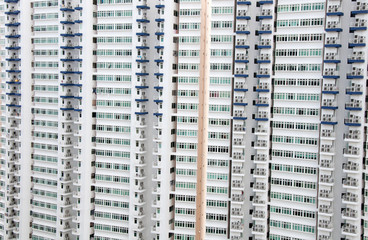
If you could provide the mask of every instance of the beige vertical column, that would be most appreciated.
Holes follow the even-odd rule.
[[[200,44],[200,68],[199,89],[198,134],[197,157],[197,174],[196,197],[196,217],[195,240],[204,240],[206,232],[206,193],[207,171],[208,134],[209,89],[210,55],[210,43],[211,39],[210,35],[211,31],[211,0],[201,0],[201,24],[200,31],[201,29]]]

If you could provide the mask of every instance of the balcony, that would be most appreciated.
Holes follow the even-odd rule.
[[[333,139],[335,136],[335,134],[333,130],[329,129],[322,129],[321,132],[321,136],[322,138]]]
[[[136,202],[135,203],[139,205],[141,205],[145,204],[145,201],[142,195],[138,195],[141,197],[137,198],[136,197]],[[142,210],[139,212],[143,214],[143,210]],[[139,190],[138,191],[142,192],[142,188]],[[143,216],[142,214],[141,216]],[[139,216],[139,213],[138,214]]]
[[[337,102],[333,99],[323,99],[321,109],[327,109],[334,110],[338,109]]]
[[[233,155],[233,160],[244,160],[244,155],[242,153],[238,152],[234,152]]]
[[[338,38],[336,37],[326,37],[326,41],[325,46],[327,48],[340,48],[342,46]]]
[[[144,23],[149,23],[150,22],[147,18],[147,14],[145,13],[143,14],[138,16],[136,20],[137,22]]]
[[[59,59],[63,62],[80,62],[83,60],[77,57],[72,58],[74,57],[72,56],[70,52],[66,57],[66,58]]]
[[[344,15],[342,11],[342,9],[340,5],[329,5],[327,9],[327,11],[326,15],[329,16],[342,16]]]
[[[265,191],[266,189],[266,184],[263,182],[255,182],[253,185],[253,190],[256,192],[261,191]]]
[[[262,24],[260,30],[258,30],[258,34],[271,34],[272,32],[272,25],[270,24]]]
[[[259,233],[263,234],[265,231],[265,227],[262,225],[254,225],[252,229],[252,233],[255,234],[259,234]]]
[[[364,59],[365,55],[364,52],[360,51],[354,51],[352,55],[348,58],[348,62],[349,64],[354,63],[364,63],[365,61],[365,57]]]
[[[239,194],[232,194],[232,198],[230,199],[234,202],[238,202],[237,203],[245,201],[244,200],[244,199],[243,195]]]
[[[137,49],[141,49],[145,50],[150,48],[148,47],[146,42],[144,40],[141,42],[142,43],[138,42],[138,44],[140,43],[141,44],[139,45],[136,46]]]
[[[350,40],[349,42],[349,46],[350,48],[355,47],[365,47],[366,45],[366,43],[365,36],[354,35],[354,39]]]
[[[156,29],[155,34],[156,36],[160,36],[164,35],[164,28],[162,27],[160,27]]]
[[[352,236],[356,236],[357,234],[357,226],[354,225],[349,223],[345,223],[344,225],[343,223],[342,230],[342,234],[345,235]]]
[[[22,71],[18,69],[20,68],[15,64],[13,64],[15,65],[8,70],[6,70],[6,72],[11,73],[19,73]]]
[[[10,34],[4,36],[7,38],[17,38],[15,39],[19,38],[20,38],[20,36],[22,35],[18,34],[18,31],[17,33],[14,29]]]
[[[244,106],[248,105],[245,101],[244,97],[242,96],[235,96],[235,98],[233,104],[236,106]]]
[[[21,12],[18,10],[17,11],[13,5],[12,8],[8,11],[3,12],[7,15],[17,15]]]
[[[164,8],[165,7],[164,2],[164,0],[159,0],[159,4],[154,6],[159,9],[160,8]]]
[[[346,188],[358,188],[359,183],[358,180],[358,179],[350,177],[346,177],[348,178],[343,179],[343,187]]]
[[[246,68],[236,68],[235,71],[234,76],[237,77],[242,77],[247,78],[249,76],[248,72]]]
[[[14,54],[9,58],[4,59],[7,61],[16,62],[21,60],[18,55]]]
[[[273,12],[272,9],[262,9],[261,14],[262,15],[258,16],[258,19],[262,20],[265,19],[272,19]]]
[[[328,235],[324,234],[319,234],[318,236],[318,240],[332,240],[331,236],[329,233]]]
[[[150,74],[148,73],[147,73],[146,69],[138,69],[138,71],[136,73],[137,76],[146,76]]]
[[[327,220],[319,220],[318,225],[318,227],[329,231],[332,231],[332,225],[331,221]]]
[[[232,208],[231,213],[232,216],[237,216],[242,217],[243,215],[243,210],[240,208]]]
[[[357,173],[355,172],[359,171],[359,164],[351,161],[346,162],[348,163],[343,163],[342,167],[344,171],[344,172],[353,173]]]
[[[70,183],[74,180],[69,176],[64,176],[66,177],[61,177],[60,176],[59,181],[66,184],[66,183]],[[68,203],[67,205],[69,205]]]
[[[322,93],[325,94],[338,94],[339,92],[339,91],[338,87],[334,84],[324,84],[322,89]]]
[[[147,6],[147,0],[138,0],[137,8],[140,9],[146,10],[151,8]]]
[[[231,230],[236,230],[243,231],[244,225],[239,221],[237,222],[232,222],[231,225]]]
[[[347,126],[354,126],[356,127],[361,126],[361,118],[360,116],[356,116],[356,115],[351,114],[347,117],[349,118],[345,118],[344,123]]]
[[[159,220],[160,219],[159,215],[160,217],[159,213],[155,213],[157,212],[153,213],[151,218],[154,220]]]
[[[246,84],[245,84],[241,82],[236,82],[234,86],[234,91],[241,92],[247,92],[248,90]]]
[[[353,95],[362,95],[363,93],[363,88],[361,84],[352,83],[351,86],[346,88],[346,94]]]
[[[61,230],[62,232],[67,231],[68,231],[72,230],[70,226],[69,222],[64,222],[66,223],[62,225]]]
[[[254,105],[260,107],[268,107],[269,105],[269,98],[267,97],[258,97],[260,98],[256,99]]]
[[[248,56],[245,54],[239,54],[239,52],[236,56],[235,61],[235,63],[249,63]]]
[[[10,27],[15,27],[15,28],[20,26],[20,22],[17,22],[15,19],[13,20],[6,23],[5,22],[5,26]]]
[[[234,129],[233,127],[234,131],[234,132],[245,133],[246,128],[245,128],[243,124],[234,124]]]
[[[356,220],[358,216],[358,211],[351,208],[347,208],[343,210],[342,213],[343,218],[350,220]]]
[[[21,46],[20,48],[16,42],[14,42],[9,46],[5,48],[8,50],[20,50],[21,48]]]
[[[66,45],[59,47],[62,49],[70,50],[75,49],[82,49],[82,46],[74,45],[70,42],[72,41],[68,41],[66,44]]]
[[[266,177],[267,173],[267,169],[263,168],[256,168],[253,173],[255,177]]]
[[[81,70],[80,72],[79,69],[73,69],[73,68],[69,66],[64,70],[66,71],[62,71],[59,73],[64,74],[82,74]]]
[[[341,23],[337,21],[328,21],[326,25],[326,27],[325,31],[328,32],[342,32]]]
[[[69,28],[68,30],[63,33],[60,34],[60,36],[65,37],[75,37],[76,36],[73,31]]]
[[[254,148],[257,149],[264,149],[268,148],[268,141],[266,140],[257,140],[254,144]]]
[[[270,49],[271,47],[271,40],[269,39],[262,39],[256,47],[258,49]]]
[[[144,79],[142,79],[136,83],[135,88],[140,89],[145,89],[149,88],[146,83],[146,80]]]
[[[335,155],[335,152],[333,146],[328,144],[322,144],[320,150],[321,154],[330,155]]]
[[[266,215],[265,212],[266,211],[264,211],[257,210],[253,212],[252,217],[254,220],[258,220],[256,219],[260,220],[264,219]]]
[[[319,205],[319,207],[318,212],[323,214],[330,215],[333,213],[332,207],[329,205]]]
[[[148,97],[147,99],[146,95],[142,95],[144,94],[141,95],[137,97],[139,98],[135,98],[135,101],[138,102],[147,102],[148,101]]]
[[[344,204],[358,204],[358,195],[350,192],[347,192],[342,194],[342,199]]]
[[[245,148],[244,142],[242,138],[234,138],[233,141],[233,147],[240,147]]]
[[[267,159],[267,155],[263,154],[259,154],[255,155],[254,159],[255,163],[264,163],[266,162],[268,158]]]
[[[323,114],[321,120],[321,124],[332,125],[336,125],[337,123],[336,117],[330,114]]]
[[[249,45],[248,41],[247,41],[244,39],[237,39],[236,43],[235,48],[242,49],[249,49],[250,46]]]
[[[255,134],[258,135],[267,135],[268,131],[268,128],[265,127],[261,125],[258,125],[255,131]]]
[[[345,108],[346,110],[357,111],[361,111],[362,109],[362,101],[354,99],[350,99],[350,102],[345,104]]]
[[[319,192],[319,196],[320,198],[324,198],[328,199],[332,201],[333,199],[333,194],[331,190],[327,190],[321,189]]]
[[[235,110],[234,112],[233,119],[238,120],[245,120],[247,119],[245,115],[244,111],[239,110]]]
[[[237,0],[237,5],[251,5],[251,1],[245,0]]]
[[[138,192],[143,192],[145,190],[144,183],[142,181],[136,180],[135,191]]]
[[[323,74],[323,78],[330,79],[336,79],[340,77],[338,71],[337,72],[335,68],[328,68],[326,69],[325,69]]]
[[[162,116],[163,116],[162,110],[160,109],[156,109],[153,114],[153,115],[157,117]]]
[[[342,61],[340,60],[339,59],[339,55],[338,57],[337,53],[329,52],[331,53],[325,53],[324,63],[339,63]]]
[[[145,25],[140,31],[136,32],[136,35],[139,36],[149,36],[149,33],[147,31]]]
[[[69,1],[67,4],[65,4],[61,5],[60,10],[61,11],[70,12],[74,12],[75,10],[74,11],[73,7]]]
[[[270,70],[267,68],[260,68],[258,72],[255,75],[256,78],[269,78],[270,76]]]
[[[8,104],[5,105],[8,107],[19,108],[22,106],[18,103],[20,102],[16,100],[14,101],[15,100],[12,101]]]
[[[347,76],[348,79],[363,79],[364,77],[364,70],[363,68],[359,68],[353,67],[352,70],[352,72],[348,73]]]
[[[346,147],[345,149],[344,147],[343,154],[346,155],[346,157],[358,157],[360,153],[360,148],[348,145],[347,149]]]
[[[363,19],[359,19],[358,18],[354,19],[356,20],[354,24],[351,25],[350,30],[351,32],[358,31],[363,31],[367,30],[367,20]]]
[[[260,64],[267,63],[271,63],[270,54],[260,54],[256,61],[256,63]]]
[[[256,2],[260,5],[269,4],[273,4],[273,0],[263,0]]]
[[[261,83],[263,82],[259,83],[256,87],[256,92],[269,92],[270,90],[270,85],[267,83]]]
[[[232,171],[233,174],[243,174],[243,167],[241,166],[233,166]]]
[[[255,119],[257,121],[267,121],[269,120],[268,116],[268,112],[262,111],[260,111],[256,114]]]
[[[232,183],[232,187],[235,188],[242,188],[240,189],[244,188],[243,182],[240,180],[233,180]]]
[[[157,207],[158,207],[162,204],[161,203],[159,200],[155,199],[154,201],[153,199],[152,206]]]
[[[244,24],[241,24],[237,25],[235,33],[238,34],[250,34],[250,31],[248,26]]]
[[[368,12],[368,6],[366,2],[358,1],[357,1],[355,9],[350,13],[354,16],[360,14],[367,14]]]
[[[75,24],[73,19],[70,17],[66,17],[64,20],[60,21],[61,24],[70,25],[71,25]]]
[[[258,195],[257,195],[253,197],[253,202],[252,200],[253,205],[262,205],[266,204],[266,202],[260,198],[262,197]]]
[[[251,19],[249,15],[248,17],[247,10],[238,10],[237,13],[236,19],[241,20],[249,20]]]
[[[325,174],[321,174],[319,179],[320,183],[320,184],[332,186],[334,182],[333,176]]]
[[[360,130],[349,130],[349,132],[344,134],[344,139],[345,141],[360,142],[361,136],[361,134]]]

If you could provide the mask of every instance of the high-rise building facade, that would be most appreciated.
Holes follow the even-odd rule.
[[[0,0],[1,110],[0,181],[0,239],[17,239],[48,240],[56,239],[137,240],[195,240],[196,185],[199,87],[201,0]],[[368,0],[212,0],[211,19],[209,113],[207,170],[206,239],[255,240],[303,240],[368,239],[367,134],[367,75]]]

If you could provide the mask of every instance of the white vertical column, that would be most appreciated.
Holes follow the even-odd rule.
[[[32,123],[30,118],[32,115],[32,79],[31,81],[32,67],[31,63],[32,61],[31,28],[32,22],[30,18],[32,14],[31,4],[27,1],[21,1],[20,6],[21,13],[20,18],[21,25],[20,26],[21,40],[20,44],[21,48],[22,70],[22,76],[21,80],[22,84],[21,89],[21,93],[22,97],[21,102],[21,135],[20,139],[22,144],[20,150],[21,154],[20,183],[20,193],[21,195],[19,219],[21,219],[19,226],[19,239],[29,239],[30,227],[30,223],[31,219],[30,214],[31,183],[30,179],[32,160],[31,161],[32,149],[31,145],[32,135]]]

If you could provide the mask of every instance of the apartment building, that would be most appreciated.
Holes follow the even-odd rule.
[[[0,0],[1,110],[0,183],[0,239],[30,239],[34,240],[73,239],[119,240],[123,239],[156,240],[195,240],[196,185],[199,87],[201,0]],[[367,122],[366,107],[368,0],[212,0],[211,19],[209,116],[207,170],[206,239],[257,240],[368,239],[366,147]]]

